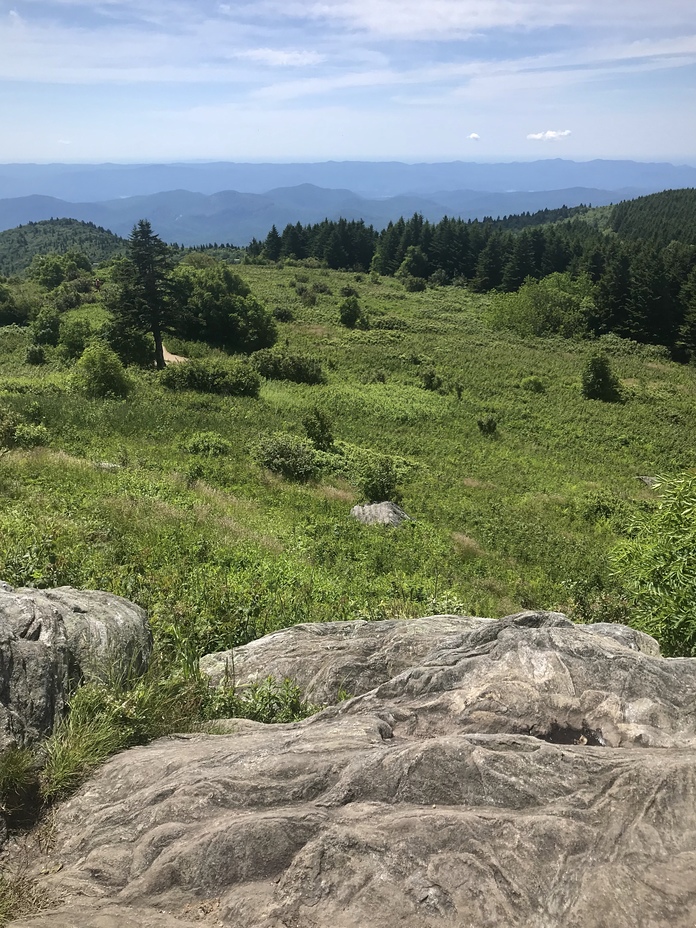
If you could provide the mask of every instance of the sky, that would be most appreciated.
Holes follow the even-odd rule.
[[[0,162],[101,162],[395,160],[408,161],[507,161],[559,157],[577,160],[616,158],[696,164],[696,0],[317,0],[228,0],[0,0]]]

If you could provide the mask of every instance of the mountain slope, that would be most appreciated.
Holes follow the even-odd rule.
[[[664,247],[672,240],[696,246],[696,189],[692,189],[670,190],[631,200],[617,205],[613,211],[611,227],[623,238],[648,240]]]
[[[37,222],[0,232],[0,273],[7,275],[18,273],[30,265],[34,255],[52,252],[63,253],[74,248],[86,254],[94,263],[106,260],[126,249],[124,240],[103,228],[73,219],[51,219],[45,221]]]

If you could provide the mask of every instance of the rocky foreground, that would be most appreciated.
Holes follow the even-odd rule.
[[[653,639],[622,626],[575,626],[558,613],[526,613],[499,621],[445,616],[401,622],[355,622],[295,627],[203,663],[214,682],[226,674],[241,682],[271,674],[293,676],[316,702],[345,699],[305,722],[277,727],[232,720],[220,726],[227,733],[173,737],[118,755],[56,812],[51,849],[29,864],[62,907],[14,924],[20,928],[177,928],[212,925],[246,928],[478,928],[485,926],[604,928],[696,926],[696,660],[662,658]]]

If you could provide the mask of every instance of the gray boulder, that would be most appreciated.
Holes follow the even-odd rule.
[[[379,502],[370,504],[354,506],[351,510],[351,515],[363,524],[370,525],[379,524],[397,527],[406,521],[410,521],[410,517],[406,512],[393,502]]]
[[[16,589],[0,582],[0,751],[10,745],[28,746],[50,733],[64,713],[67,697],[77,683],[111,669],[131,669],[138,674],[145,669],[150,656],[151,638],[145,612],[129,601],[105,592],[80,591],[67,587],[49,590]]]
[[[63,898],[64,907],[15,924],[33,928],[188,927],[193,923],[244,928],[445,928],[517,926],[528,928],[686,928],[696,922],[696,659],[662,659],[652,639],[628,629],[574,625],[559,614],[523,613],[497,622],[469,619],[439,635],[431,619],[413,639],[413,663],[402,671],[404,643],[398,644],[392,678],[299,724],[274,726],[236,720],[217,728],[226,734],[196,734],[165,739],[117,755],[55,813],[53,848],[34,865],[47,894]],[[328,663],[335,659],[328,642],[336,643],[339,662],[351,651],[389,663],[389,637],[399,638],[394,623],[367,653],[361,628],[350,622],[344,634],[333,628],[315,639]],[[274,639],[267,673],[275,672],[279,650]],[[433,647],[422,653],[428,626]]]

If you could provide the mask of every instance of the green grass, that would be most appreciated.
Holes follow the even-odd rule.
[[[269,306],[291,307],[295,320],[279,324],[281,345],[319,358],[329,378],[324,386],[265,381],[259,400],[165,392],[153,372],[135,373],[136,391],[127,401],[89,400],[70,392],[70,366],[56,363],[37,370],[21,363],[16,329],[0,345],[0,401],[49,428],[49,449],[7,454],[1,462],[0,575],[10,583],[44,585],[62,583],[111,589],[147,607],[165,648],[205,651],[241,643],[270,630],[303,621],[406,615],[436,610],[445,599],[463,611],[497,616],[525,607],[572,609],[574,584],[607,585],[606,555],[622,532],[618,517],[592,514],[592,500],[604,493],[621,512],[645,505],[652,495],[635,477],[693,467],[696,427],[691,414],[696,386],[695,370],[665,361],[664,351],[609,338],[600,340],[623,384],[628,400],[621,405],[584,400],[580,388],[582,368],[597,345],[554,339],[523,339],[488,329],[487,299],[454,287],[407,294],[397,281],[323,270],[243,266],[240,271]],[[324,457],[319,479],[302,485],[273,476],[254,463],[259,437],[279,431],[303,435],[302,418],[315,405],[329,415],[340,456]],[[349,508],[360,499],[359,464],[380,453],[394,457],[399,468],[403,504],[416,523],[398,532],[359,526],[349,518]],[[353,286],[374,327],[351,331],[339,324],[340,289]],[[186,450],[200,433],[213,433],[229,446],[224,455],[202,456]],[[299,276],[328,287],[313,306],[305,306],[290,283]],[[428,366],[442,378],[443,392],[423,389],[421,373]],[[498,423],[495,436],[482,435],[476,422],[491,415]],[[523,385],[530,376],[542,379],[545,392],[533,393]],[[100,461],[120,465],[116,471],[99,470]]]
[[[69,716],[45,745],[43,769],[25,752],[6,753],[0,766],[0,792],[6,809],[37,788],[46,803],[67,795],[112,753],[176,730],[188,730],[229,714],[271,722],[293,720],[314,710],[290,682],[267,681],[251,689],[210,693],[197,675],[197,659],[204,653],[236,646],[297,622],[392,618],[439,612],[500,616],[525,608],[560,609],[580,619],[634,620],[626,592],[610,572],[610,554],[628,538],[635,515],[654,511],[657,496],[636,477],[692,471],[696,462],[696,368],[669,362],[663,350],[606,337],[596,342],[522,338],[489,327],[491,298],[450,287],[408,294],[396,280],[307,268],[242,266],[240,271],[268,306],[292,309],[292,322],[278,322],[280,348],[318,358],[328,379],[319,386],[264,380],[259,399],[165,391],[154,371],[131,371],[135,390],[124,400],[86,398],[72,390],[72,366],[51,348],[42,367],[26,365],[27,330],[0,328],[0,405],[49,433],[47,447],[12,449],[0,457],[0,579],[17,586],[98,588],[130,598],[149,610],[159,659],[143,680],[84,686],[74,695]],[[303,421],[312,408],[327,416],[335,444],[315,455],[316,477],[305,482],[284,479],[258,465],[258,443],[277,432],[305,437]],[[414,519],[397,530],[363,526],[349,516],[370,464],[385,454],[393,460],[403,507]],[[582,370],[598,347],[606,353],[622,384],[624,403],[605,403],[581,396]],[[7,873],[0,877],[0,922],[38,905],[34,887]],[[350,330],[338,323],[342,287],[354,287],[371,328]],[[170,350],[193,357],[220,357],[202,345],[171,341]],[[306,306],[292,284],[297,280],[317,294],[316,305]],[[483,435],[477,423],[491,416],[498,423],[494,435]],[[434,372],[435,390],[423,388],[425,370]],[[96,320],[104,316],[98,304],[83,311]]]

